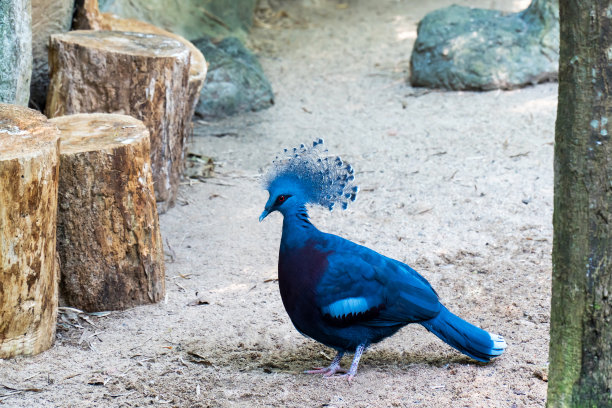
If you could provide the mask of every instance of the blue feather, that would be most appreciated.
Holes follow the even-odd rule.
[[[364,313],[370,308],[367,301],[364,297],[349,297],[351,298],[341,299],[334,302],[329,305],[321,307],[324,314],[328,314],[332,317],[337,318],[341,318],[352,314],[356,315],[360,313]]]

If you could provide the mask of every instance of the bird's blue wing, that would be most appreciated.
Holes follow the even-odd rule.
[[[387,326],[427,320],[439,314],[440,306],[437,295],[426,280],[415,271],[406,265],[369,249],[338,237],[330,235],[325,245],[329,251],[327,268],[317,286],[316,297],[318,305],[322,313],[329,321],[340,325],[358,323],[374,326]]]

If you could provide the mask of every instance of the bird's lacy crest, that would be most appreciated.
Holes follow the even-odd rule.
[[[355,182],[354,171],[351,165],[345,162],[338,156],[334,158],[330,157],[327,150],[323,146],[323,139],[312,142],[312,147],[306,147],[303,143],[299,148],[287,149],[277,157],[263,179],[264,186],[269,192],[276,183],[296,183],[304,193],[308,203],[323,206],[331,211],[337,204],[343,209],[347,208],[349,203],[355,200],[359,189]]]

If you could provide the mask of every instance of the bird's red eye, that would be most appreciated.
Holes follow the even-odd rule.
[[[291,195],[280,195],[276,198],[275,205],[280,205],[284,203]]]

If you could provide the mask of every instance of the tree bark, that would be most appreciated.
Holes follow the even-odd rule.
[[[48,50],[50,34],[69,31],[72,23],[74,0],[32,0],[32,57],[33,55],[31,82],[30,87],[30,106],[40,111],[44,110],[49,81]]]
[[[46,109],[47,116],[54,117],[68,114],[101,112],[126,114],[142,120],[149,130],[151,141],[151,159],[156,197],[162,212],[174,205],[178,189],[180,174],[184,166],[185,127],[188,126],[188,101],[185,97],[188,87],[190,63],[190,53],[187,47],[178,41],[165,37],[148,34],[102,31],[73,31],[68,33],[52,35],[50,47],[50,64],[51,78]]]
[[[556,126],[553,266],[550,355],[550,372],[548,390],[548,407],[612,407],[612,306],[610,299],[612,288],[612,232],[610,228],[612,195],[612,146],[610,142],[610,120],[612,116],[612,99],[610,94],[612,83],[612,27],[611,2],[560,0],[561,40],[559,82],[559,102]]]
[[[76,0],[75,5],[75,12],[73,29],[78,30],[110,30],[110,27],[102,21],[102,16],[98,6],[98,0]]]
[[[163,249],[154,195],[149,154],[149,133],[142,122],[129,116],[110,114],[79,114],[55,118],[51,120],[62,132],[58,222],[58,251],[61,263],[61,297],[70,305],[86,311],[117,310],[161,300],[165,293]]]
[[[190,49],[190,65],[186,106],[187,110],[186,115],[186,124],[184,128],[184,157],[187,153],[187,145],[193,131],[192,119],[200,97],[200,93],[203,87],[207,72],[207,63],[202,53],[194,44],[180,36],[148,23],[133,19],[128,19],[120,18],[113,14],[107,13],[101,13],[97,24],[101,29],[115,31],[124,31],[154,34],[172,38],[182,43]],[[92,2],[96,0],[86,0]],[[181,173],[185,169],[181,168]]]
[[[207,63],[202,53],[194,44],[180,36],[148,23],[133,19],[125,19],[109,13],[101,13],[101,22],[98,24],[104,29],[114,31],[124,31],[154,34],[172,38],[182,43],[189,48],[191,53],[190,62],[189,81],[187,97],[188,117],[191,120],[203,86],[207,71]]]
[[[51,347],[55,335],[58,293],[58,270],[55,252],[59,157],[59,132],[42,114],[28,108],[12,105],[0,104],[0,359],[20,354],[36,354]]]

